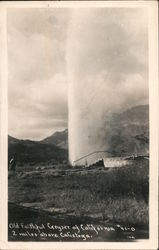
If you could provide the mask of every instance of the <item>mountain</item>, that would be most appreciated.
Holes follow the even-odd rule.
[[[107,128],[107,133],[104,137],[104,140],[106,140],[109,146],[108,150],[119,156],[123,155],[136,154],[148,154],[149,148],[149,106],[147,105],[140,105],[127,110],[124,112],[116,114],[117,113],[113,114],[110,120],[105,122],[106,125],[108,129]]]
[[[46,144],[52,144],[58,146],[59,148],[68,149],[68,129],[64,129],[66,130],[60,132],[56,132],[50,136],[40,141],[41,143]]]
[[[104,128],[102,125],[100,133],[102,134],[103,141],[101,147],[104,148],[107,144],[108,146],[107,150],[111,152],[114,156],[118,156],[134,154],[147,154],[149,150],[149,105],[138,105],[140,106],[135,106],[120,113],[114,113],[111,115],[105,115]],[[68,149],[68,129],[61,132],[57,132],[41,141],[43,143],[48,143],[53,144],[62,148]],[[96,143],[96,140],[98,140],[98,134],[97,136],[93,143]]]
[[[104,127],[101,127],[101,131],[103,140],[102,145],[103,146],[107,145],[107,150],[111,152],[115,156],[121,156],[135,154],[148,154],[149,150],[149,105],[139,105],[131,108],[123,112],[119,113],[114,113],[110,116],[105,116]],[[60,132],[56,132],[50,136],[40,141],[22,140],[17,139],[11,136],[8,136],[8,146],[9,158],[16,154],[17,159],[21,162],[34,162],[51,161],[55,161],[60,162],[68,160],[68,129],[64,129],[66,130]]]
[[[19,140],[9,135],[8,136],[8,144],[14,143],[18,143],[19,141]]]
[[[36,141],[26,140],[20,140],[15,138],[11,136],[8,136],[8,159],[10,159],[14,156],[18,162],[23,164],[26,163],[30,163],[49,162],[56,162],[61,163],[68,160],[68,151],[64,149],[62,149],[52,144],[44,144],[40,142]]]
[[[116,120],[114,119],[120,119],[120,123],[126,124],[125,123],[131,124],[129,123],[137,124],[139,125],[144,124],[148,122],[149,114],[149,105],[139,105],[141,106],[136,106],[131,108],[127,110],[122,113],[116,114],[113,115],[114,121]]]

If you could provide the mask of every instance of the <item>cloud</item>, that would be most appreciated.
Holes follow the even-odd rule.
[[[68,60],[75,64],[72,69],[80,76],[85,77],[86,74],[95,74],[106,69],[107,71],[111,72],[115,75],[121,73],[135,73],[137,72],[144,73],[147,66],[147,37],[146,13],[142,10],[132,9],[131,11],[128,9],[118,9],[106,9],[92,10],[88,9],[79,11],[74,11],[72,15],[72,21],[70,25],[70,36],[68,46]],[[75,55],[69,51],[76,51]],[[76,62],[78,59],[78,64],[76,67]],[[138,20],[139,15],[140,19]]]
[[[20,8],[15,8],[13,9],[8,9],[7,11],[8,31],[10,35],[14,35],[14,33],[15,29],[22,33],[26,36],[31,36],[36,33],[41,34],[46,37],[52,39],[56,36],[57,40],[65,40],[66,36],[66,27],[68,20],[69,13],[69,9],[63,8],[58,9],[36,8],[24,8],[26,9]]]
[[[18,80],[24,80],[31,84],[33,80],[42,79],[49,79],[54,73],[61,72],[65,72],[65,51],[63,42],[56,39],[55,38],[51,40],[43,35],[35,33],[28,37],[19,31],[15,31],[14,36],[9,38],[8,47],[9,66],[10,78],[11,82]]]
[[[21,82],[17,82],[15,90],[14,86],[9,88],[9,131],[23,139],[27,134],[23,132],[28,129],[28,139],[32,134],[32,130],[38,130],[38,135],[36,132],[37,139],[42,137],[46,136],[53,131],[67,127],[67,118],[68,114],[67,99],[67,83],[64,75],[60,74],[56,74],[54,77],[45,82],[42,80],[33,81],[31,85],[25,84],[21,85]]]
[[[67,88],[66,65],[65,57],[66,35],[68,16],[68,10],[60,9],[52,10],[54,9],[10,9],[7,16],[8,38],[8,79],[9,113],[9,133],[14,136],[21,138],[25,138],[38,139],[48,135],[54,131],[63,129],[67,127],[68,112],[67,107]]]

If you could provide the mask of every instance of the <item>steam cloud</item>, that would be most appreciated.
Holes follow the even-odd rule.
[[[103,118],[115,112],[120,112],[137,105],[148,103],[148,57],[147,53],[148,49],[147,14],[144,9],[110,8],[106,8],[92,9],[88,8],[86,9],[77,9],[72,10],[72,15],[69,25],[67,49],[67,64],[69,87],[69,153],[70,161],[73,165],[75,160],[87,154],[97,150],[106,150],[108,147],[107,142],[102,140],[103,131],[108,131]]]

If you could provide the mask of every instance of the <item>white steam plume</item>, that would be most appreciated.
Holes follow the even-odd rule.
[[[107,141],[102,141],[103,131],[107,131],[104,118],[109,114],[122,111],[132,106],[148,103],[148,84],[147,80],[148,76],[147,70],[148,66],[147,45],[148,36],[147,31],[147,12],[143,9],[132,9],[106,8],[92,9],[89,8],[85,9],[76,9],[72,10],[72,14],[69,25],[67,51],[67,65],[69,85],[69,152],[70,162],[73,164],[75,160],[85,155],[97,150],[105,150],[108,148]]]

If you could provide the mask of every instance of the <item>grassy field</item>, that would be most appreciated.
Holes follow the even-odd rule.
[[[100,220],[106,220],[110,222],[123,223],[126,225],[133,225],[137,227],[148,229],[149,220],[148,222],[148,208],[149,185],[148,160],[143,159],[141,160],[135,160],[132,165],[124,167],[108,169],[100,168],[90,170],[80,169],[82,170],[69,169],[68,167],[56,169],[47,169],[35,171],[29,171],[21,168],[17,169],[16,173],[9,173],[9,201],[18,204],[29,207],[33,207],[49,211],[70,214],[70,215],[91,217]]]

